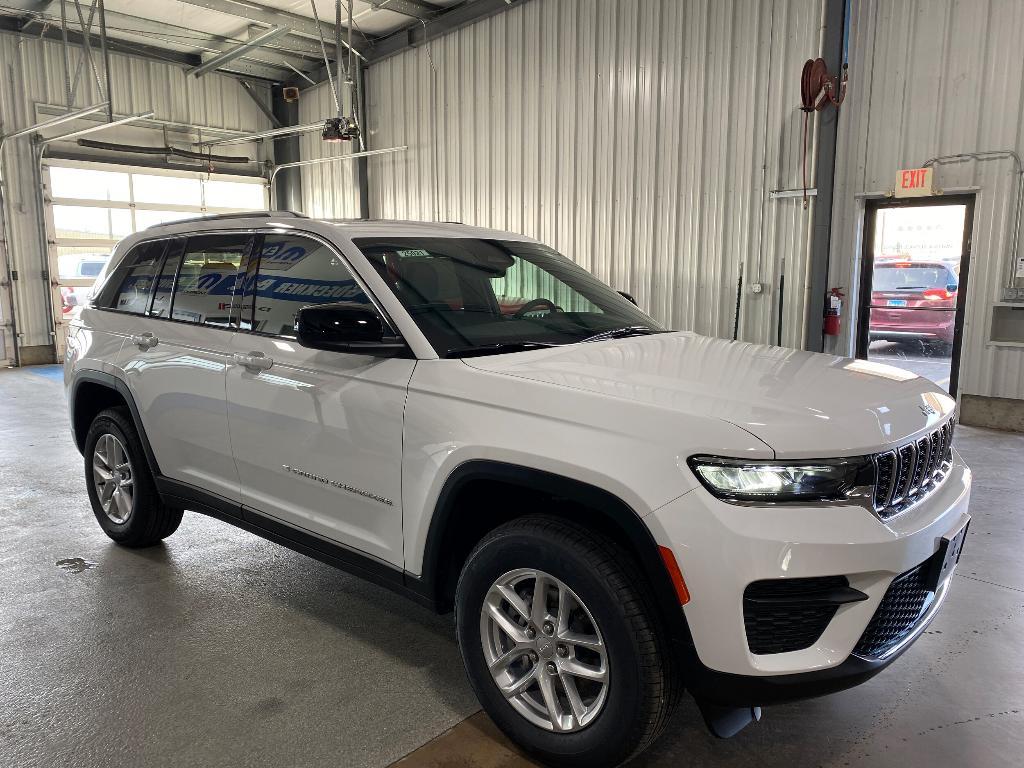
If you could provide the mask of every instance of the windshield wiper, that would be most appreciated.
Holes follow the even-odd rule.
[[[625,338],[630,336],[656,334],[662,332],[645,326],[636,326],[628,326],[604,331],[582,339],[581,343],[591,342],[619,338]]]
[[[465,347],[448,352],[446,358],[458,358],[489,355],[532,350],[537,349],[564,346],[559,344],[545,342],[527,341],[512,341]]]

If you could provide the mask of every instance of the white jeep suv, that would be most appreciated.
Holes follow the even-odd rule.
[[[439,611],[455,610],[457,636],[469,678],[488,714],[511,738],[540,759],[559,765],[617,765],[656,738],[684,687],[696,699],[713,732],[728,737],[761,714],[758,706],[846,689],[878,673],[921,633],[945,597],[966,534],[970,473],[951,446],[955,402],[931,382],[896,369],[857,360],[666,331],[627,299],[548,247],[523,236],[453,224],[318,221],[287,213],[251,213],[163,225],[129,237],[117,247],[88,307],[71,324],[65,369],[71,420],[96,518],[113,541],[129,546],[153,545],[176,530],[185,509],[207,514],[406,594]]]

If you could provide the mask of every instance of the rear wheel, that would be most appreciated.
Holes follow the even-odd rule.
[[[546,762],[567,766],[616,766],[654,741],[679,696],[663,636],[643,595],[643,578],[627,553],[605,538],[556,518],[530,517],[509,522],[484,538],[469,557],[461,575],[456,594],[457,629],[460,648],[471,681],[485,710],[502,730],[527,751]]]
[[[111,539],[126,546],[139,547],[154,544],[174,533],[182,518],[182,510],[164,504],[157,491],[138,435],[125,408],[113,408],[100,412],[93,421],[86,438],[84,451],[85,471],[90,502],[99,524]]]

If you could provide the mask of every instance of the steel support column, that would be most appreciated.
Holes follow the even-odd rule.
[[[809,258],[809,291],[805,318],[806,328],[806,349],[813,351],[824,351],[823,318],[828,282],[830,256],[839,109],[830,107],[818,113],[818,138],[815,162],[816,179],[813,185],[817,191],[815,200]],[[825,13],[825,30],[822,57],[826,63],[830,74],[840,74],[843,60],[846,12],[848,0],[826,0]]]
[[[286,210],[300,212],[303,208],[301,174],[285,174],[281,181],[277,186],[271,205],[277,210]],[[291,134],[273,139],[274,164],[278,165],[300,161],[300,138],[298,134]],[[273,113],[282,126],[298,126],[299,110],[297,101],[287,102],[283,99],[280,85],[273,88],[272,107]]]
[[[367,149],[364,138],[367,134],[366,116],[366,68],[361,61],[355,60],[354,65],[355,71],[353,75],[357,85],[356,92],[357,96],[355,109],[357,122],[359,127],[361,144],[364,151]],[[359,206],[359,215],[361,219],[370,219],[368,163],[369,159],[366,155],[356,159],[356,170]]]

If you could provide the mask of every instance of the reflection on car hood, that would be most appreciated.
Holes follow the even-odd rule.
[[[608,395],[699,416],[713,417],[735,424],[760,438],[781,456],[806,457],[869,454],[904,441],[940,423],[954,408],[956,402],[931,381],[889,366],[842,357],[705,337],[690,333],[669,333],[465,360],[476,369]]]

